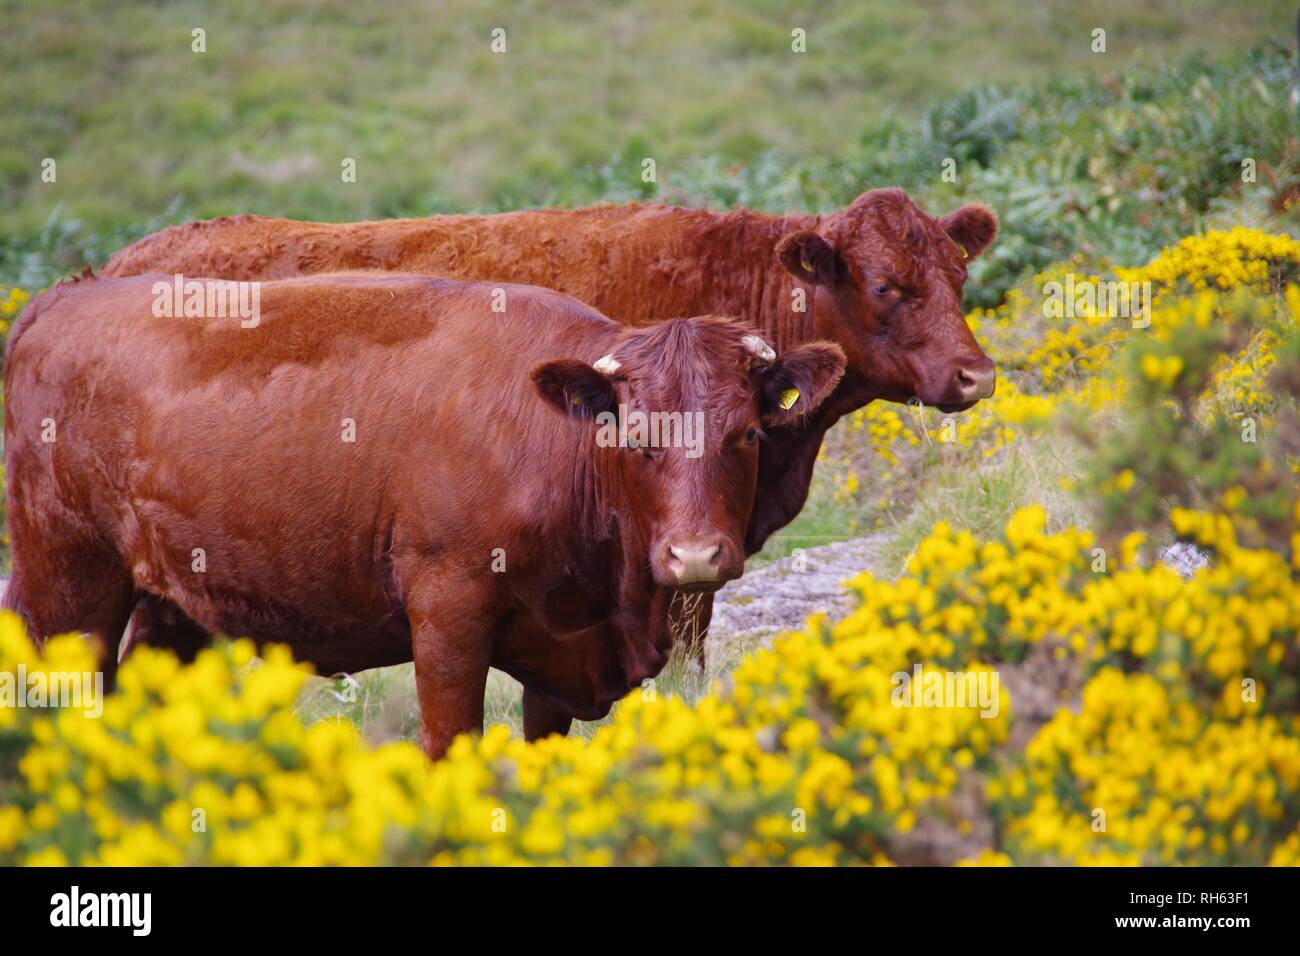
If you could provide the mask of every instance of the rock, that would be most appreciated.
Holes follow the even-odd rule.
[[[713,614],[706,645],[706,654],[710,655],[743,645],[744,650],[767,645],[779,632],[800,629],[812,613],[825,612],[835,619],[843,618],[855,604],[856,599],[845,583],[862,571],[878,570],[880,549],[887,536],[878,534],[801,550],[802,554],[785,558],[746,572],[742,577],[725,585],[715,596]]]

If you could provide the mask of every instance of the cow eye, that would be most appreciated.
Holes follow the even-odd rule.
[[[630,451],[636,451],[641,453],[644,457],[648,459],[653,457],[650,447],[645,443],[640,441],[632,436],[628,436],[626,440],[626,448]]]
[[[626,449],[630,452],[638,452],[644,458],[648,460],[654,460],[654,455],[651,446],[629,435],[626,440],[625,445]]]
[[[872,291],[879,295],[887,295],[891,290],[891,286],[886,283],[882,283],[875,286]]]

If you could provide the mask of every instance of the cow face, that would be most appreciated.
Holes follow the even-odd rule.
[[[818,231],[802,230],[785,235],[775,250],[784,269],[815,288],[812,304],[813,335],[840,343],[848,358],[847,382],[857,386],[866,400],[878,398],[901,402],[917,400],[945,411],[960,411],[993,394],[996,371],[966,324],[960,307],[968,260],[982,253],[997,235],[997,217],[983,205],[967,205],[938,220],[924,214],[900,189],[865,192],[846,209],[827,218]]]
[[[595,453],[604,463],[597,473],[610,475],[609,486],[618,490],[618,519],[621,539],[639,549],[638,565],[648,567],[657,586],[712,591],[743,572],[745,534],[756,490],[759,447],[765,426],[791,424],[816,407],[837,383],[844,370],[844,353],[831,343],[810,343],[778,357],[764,341],[736,322],[705,317],[670,321],[620,335],[615,350],[592,365],[569,359],[552,360],[533,369],[533,380],[543,398],[596,432]]]

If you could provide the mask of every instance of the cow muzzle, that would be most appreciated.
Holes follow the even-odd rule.
[[[982,399],[989,398],[994,394],[996,385],[996,372],[994,364],[990,359],[983,359],[959,363],[955,369],[943,395],[943,400],[933,404],[943,412],[954,412],[966,410]]]
[[[652,569],[656,582],[662,586],[694,590],[714,590],[727,581],[739,576],[741,569],[737,549],[726,536],[719,534],[694,534],[667,536],[655,550],[652,562]]]
[[[963,402],[974,402],[994,395],[996,380],[996,371],[992,362],[988,360],[986,365],[959,368],[955,376],[955,383]]]

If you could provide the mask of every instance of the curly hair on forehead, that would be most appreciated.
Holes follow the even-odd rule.
[[[902,245],[907,251],[927,255],[933,252],[941,227],[922,212],[902,189],[891,188],[868,191],[860,196],[846,209],[846,218],[853,220],[865,220],[888,240]]]
[[[644,386],[660,401],[697,407],[714,404],[709,399],[718,397],[719,390],[743,392],[755,357],[743,340],[758,333],[745,323],[715,315],[666,321],[629,333],[613,352],[622,367],[622,375]]]
[[[844,218],[856,228],[867,224],[883,248],[872,251],[887,258],[901,281],[914,284],[920,282],[928,269],[938,267],[958,274],[961,265],[951,260],[943,226],[935,219],[924,213],[902,189],[889,188],[869,191],[859,196],[845,209]],[[859,233],[855,238],[859,243],[872,241]]]

